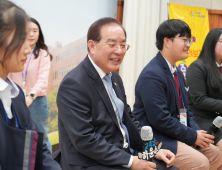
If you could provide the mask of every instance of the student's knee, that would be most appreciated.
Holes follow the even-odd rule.
[[[198,169],[196,170],[209,170],[210,166],[210,165],[209,161],[207,157],[203,155],[201,158],[197,159],[197,163],[196,161],[197,165],[196,163],[196,169],[198,166]]]
[[[212,164],[218,164],[218,167],[221,165],[222,155],[221,151],[215,146],[213,146],[212,149],[212,153],[210,157],[208,158],[211,165]]]

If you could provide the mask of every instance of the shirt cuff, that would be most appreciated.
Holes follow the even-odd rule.
[[[133,156],[131,155],[128,165],[121,165],[126,168],[130,168],[132,164],[133,160]]]
[[[35,90],[31,90],[29,94],[30,95],[31,94],[35,94],[33,95],[37,96],[37,91]]]

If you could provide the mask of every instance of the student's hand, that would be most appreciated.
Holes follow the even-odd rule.
[[[26,104],[28,107],[32,104],[33,100],[31,97],[32,96],[27,96],[26,99]]]
[[[132,164],[130,168],[132,170],[154,170],[155,167],[156,169],[156,164],[152,162],[146,160],[142,160],[138,159],[138,156],[133,156],[133,160]]]
[[[195,144],[196,145],[200,146],[201,148],[205,148],[209,147],[210,143],[214,144],[213,143],[215,142],[211,139],[214,139],[214,136],[209,134],[206,134],[207,132],[203,130],[197,130],[197,138]]]
[[[164,161],[167,165],[167,168],[171,167],[173,165],[175,161],[175,157],[174,153],[171,152],[171,151],[163,149],[160,149],[155,156],[156,159]]]

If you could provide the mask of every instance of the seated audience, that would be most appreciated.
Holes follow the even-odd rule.
[[[200,129],[193,116],[193,114],[189,108],[187,94],[185,88],[185,83],[183,73],[174,65],[178,61],[188,58],[188,51],[192,43],[191,31],[188,25],[181,20],[165,20],[158,28],[156,34],[156,45],[159,51],[155,57],[147,64],[141,73],[136,84],[135,91],[135,101],[133,113],[143,126],[147,125],[153,128],[154,135],[155,139],[163,142],[162,149],[168,149],[173,152],[176,156],[174,164],[177,167],[182,170],[188,170],[192,169],[199,170],[217,170],[222,163],[221,158],[221,154],[219,150],[216,146],[212,145],[214,136],[208,134],[204,131]],[[200,152],[195,149],[196,145],[201,147]]]
[[[212,124],[213,120],[218,116],[222,116],[222,28],[217,28],[210,31],[207,36],[205,40],[204,44],[198,59],[189,66],[186,76],[187,83],[189,91],[188,92],[188,100],[189,106],[193,113],[196,121],[200,128],[207,131]],[[215,136],[214,143],[222,154],[222,128],[217,131],[217,133],[213,135]],[[220,166],[219,170],[222,170],[222,166]]]

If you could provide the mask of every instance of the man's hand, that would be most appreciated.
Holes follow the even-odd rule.
[[[26,104],[28,107],[32,104],[33,100],[31,97],[32,96],[27,96],[26,99]]]
[[[132,170],[154,170],[155,167],[156,169],[156,164],[152,162],[150,162],[146,160],[142,160],[138,159],[138,156],[133,156],[133,160],[132,164],[130,168]]]
[[[195,144],[196,145],[200,146],[201,148],[205,148],[209,147],[210,143],[214,144],[213,143],[215,142],[211,139],[214,139],[214,136],[209,134],[206,134],[207,132],[203,130],[197,130],[197,138]]]
[[[164,161],[167,165],[167,168],[171,167],[174,163],[175,161],[175,156],[171,151],[163,149],[160,149],[155,156],[156,159]]]

